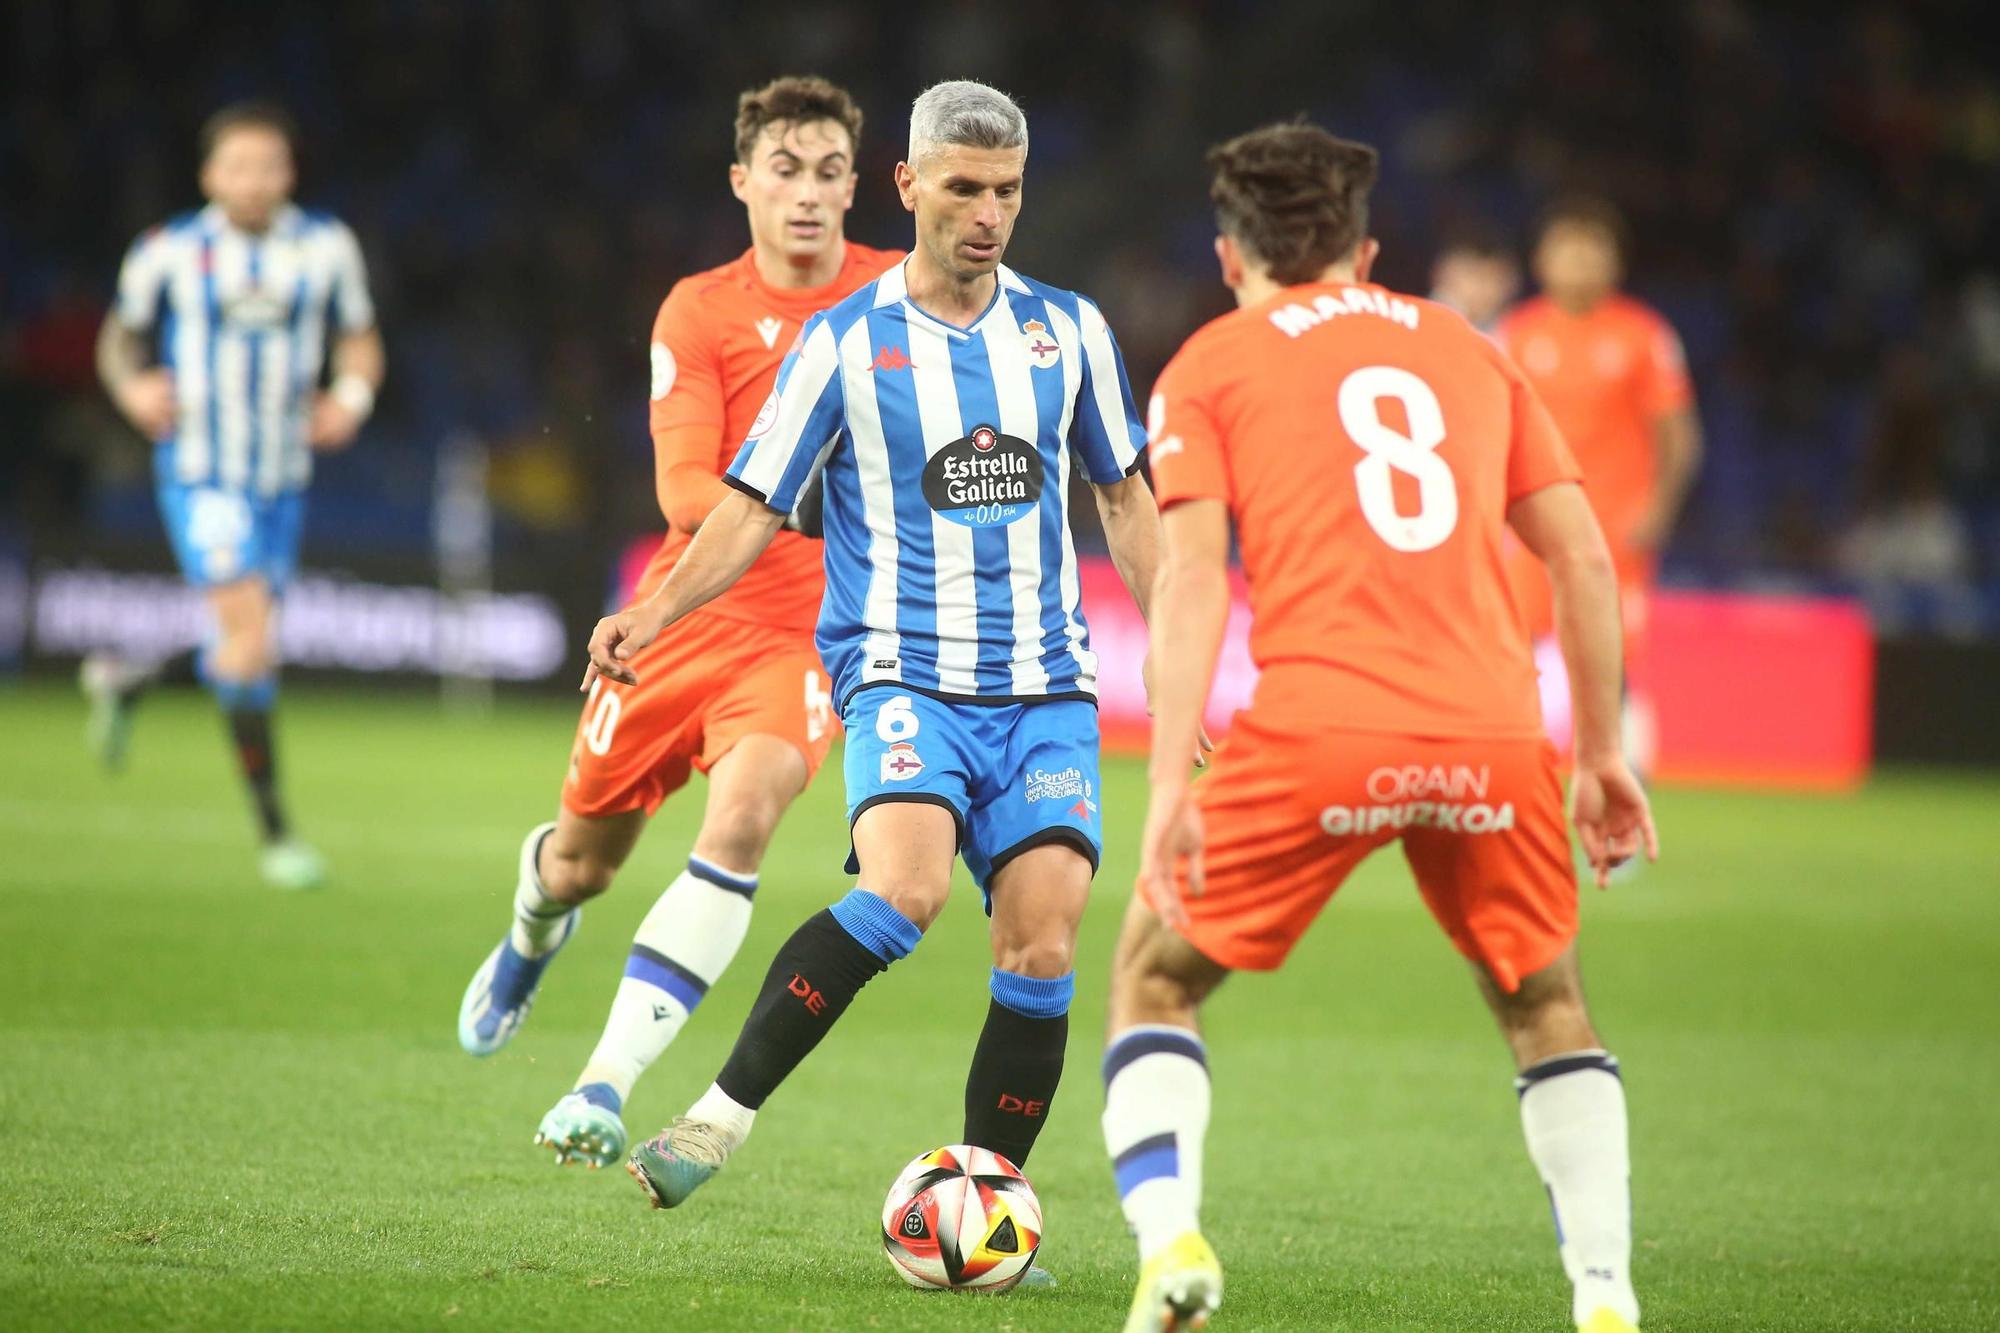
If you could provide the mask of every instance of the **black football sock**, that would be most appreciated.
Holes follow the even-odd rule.
[[[250,791],[264,841],[268,843],[280,841],[287,836],[288,826],[277,792],[277,778],[268,707],[239,707],[226,709],[225,715],[245,782]]]
[[[1000,1154],[1022,1167],[1044,1125],[1062,1074],[1068,1026],[1067,1012],[1074,990],[1073,973],[1055,979],[1033,978],[995,968],[991,984],[993,999],[972,1060],[965,1091],[965,1142]]]
[[[840,902],[810,918],[779,948],[732,1053],[715,1082],[719,1089],[744,1107],[757,1110],[786,1077],[808,1056],[866,983],[912,949],[922,932],[879,896],[857,888]]]

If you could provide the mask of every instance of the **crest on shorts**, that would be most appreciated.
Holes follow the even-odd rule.
[[[920,774],[925,765],[910,742],[897,742],[890,745],[880,759],[880,779],[884,782],[897,782],[910,780]]]
[[[1025,345],[1033,365],[1037,368],[1050,368],[1058,364],[1061,353],[1061,346],[1050,333],[1046,325],[1037,320],[1030,319],[1021,326]]]

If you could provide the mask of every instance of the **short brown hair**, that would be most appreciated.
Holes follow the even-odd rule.
[[[1298,121],[1267,126],[1239,136],[1209,150],[1206,161],[1214,173],[1210,191],[1220,229],[1256,255],[1277,282],[1290,285],[1314,280],[1326,268],[1350,255],[1366,233],[1368,195],[1378,176],[1378,154],[1371,146],[1339,138],[1311,123]]]
[[[232,131],[244,128],[260,128],[280,134],[295,158],[298,152],[298,131],[296,122],[287,110],[276,102],[252,100],[226,105],[209,116],[199,132],[198,149],[200,160],[206,163],[223,137]]]
[[[864,115],[847,91],[819,76],[784,76],[758,88],[744,91],[739,97],[735,131],[737,160],[748,166],[760,135],[768,128],[830,120],[842,126],[848,133],[851,149],[857,153]]]
[[[1628,225],[1622,212],[1607,198],[1595,194],[1573,193],[1559,198],[1542,214],[1536,232],[1538,242],[1556,227],[1571,227],[1594,230],[1602,234],[1622,258],[1629,244]]]

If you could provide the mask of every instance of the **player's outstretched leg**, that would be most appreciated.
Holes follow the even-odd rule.
[[[575,1085],[542,1119],[535,1141],[552,1148],[559,1165],[578,1160],[596,1168],[623,1158],[627,1140],[620,1113],[639,1075],[661,1055],[735,955],[748,929],[757,880],[691,856],[683,873],[666,890],[639,926],[604,1030]]]
[[[559,1165],[577,1161],[597,1167],[622,1159],[627,1145],[621,1112],[639,1076],[664,1053],[707,992],[732,962],[748,930],[761,862],[784,811],[810,781],[810,769],[796,744],[759,732],[738,739],[709,769],[709,790],[703,825],[685,869],[660,897],[638,929],[602,1035],[574,1085],[541,1120],[535,1141],[552,1149]]]
[[[512,927],[477,970],[463,995],[458,1018],[458,1036],[463,1049],[476,1056],[490,1055],[503,1048],[525,1022],[544,971],[580,923],[580,907],[551,895],[541,871],[544,843],[559,827],[553,821],[531,830],[521,848]]]
[[[891,800],[871,805],[856,817],[851,834],[862,878],[882,886],[879,892],[859,887],[800,926],[777,952],[728,1061],[710,1088],[685,1115],[633,1153],[627,1167],[657,1208],[675,1207],[716,1172],[747,1137],[762,1103],[816,1046],[869,980],[912,951],[947,899],[957,840],[957,816],[936,804]]]
[[[1509,994],[1481,969],[1474,970],[1515,1056],[1520,1073],[1515,1083],[1528,1152],[1548,1191],[1564,1268],[1573,1284],[1573,1318],[1585,1333],[1628,1333],[1638,1327],[1639,1309],[1631,1278],[1630,1168],[1625,1098],[1617,1060],[1601,1048],[1585,1009],[1573,946],[1547,967],[1522,979],[1519,989]]]
[[[157,685],[193,685],[198,683],[198,649],[190,649],[146,666],[126,661],[110,653],[91,653],[82,662],[78,679],[89,706],[86,734],[87,745],[105,767],[114,772],[121,770],[128,750],[133,714],[143,695]]]
[[[1209,1117],[1210,1085],[1203,1043],[1196,1028],[1199,1003],[1227,974],[1168,928],[1141,900],[1132,900],[1113,969],[1110,1035],[1102,1067],[1107,1091],[1102,1125],[1124,1214],[1138,1242],[1140,1273],[1126,1325],[1127,1333],[1150,1333],[1203,1327],[1222,1299],[1223,1281],[1220,1263],[1199,1229],[1203,1143]]]
[[[627,1167],[657,1208],[675,1208],[716,1172],[749,1135],[755,1114],[774,1090],[818,1044],[865,984],[916,947],[923,929],[882,897],[859,887],[803,924],[777,952],[732,1053],[713,1085],[686,1114],[634,1152]]]

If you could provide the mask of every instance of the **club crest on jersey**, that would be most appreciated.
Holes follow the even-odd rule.
[[[944,446],[927,461],[922,477],[922,490],[928,504],[944,518],[967,527],[988,528],[1010,524],[1037,508],[1044,485],[1044,464],[1038,451],[1025,440],[1003,434],[989,424],[980,424],[965,437]]]
[[[1061,346],[1049,332],[1047,326],[1038,320],[1031,319],[1022,324],[1022,331],[1031,362],[1037,368],[1051,368],[1058,364],[1061,353]]]
[[[910,742],[897,742],[890,745],[880,758],[880,780],[884,782],[897,782],[910,780],[922,772],[925,765]]]
[[[651,389],[650,396],[652,400],[657,401],[666,397],[673,387],[677,373],[677,364],[669,347],[662,342],[655,341],[650,346]]]
[[[783,322],[780,318],[766,316],[755,321],[754,327],[767,349],[775,349],[777,337],[782,330]]]
[[[757,439],[766,434],[775,423],[778,414],[779,398],[778,392],[774,388],[761,407],[748,434],[748,438]]]

